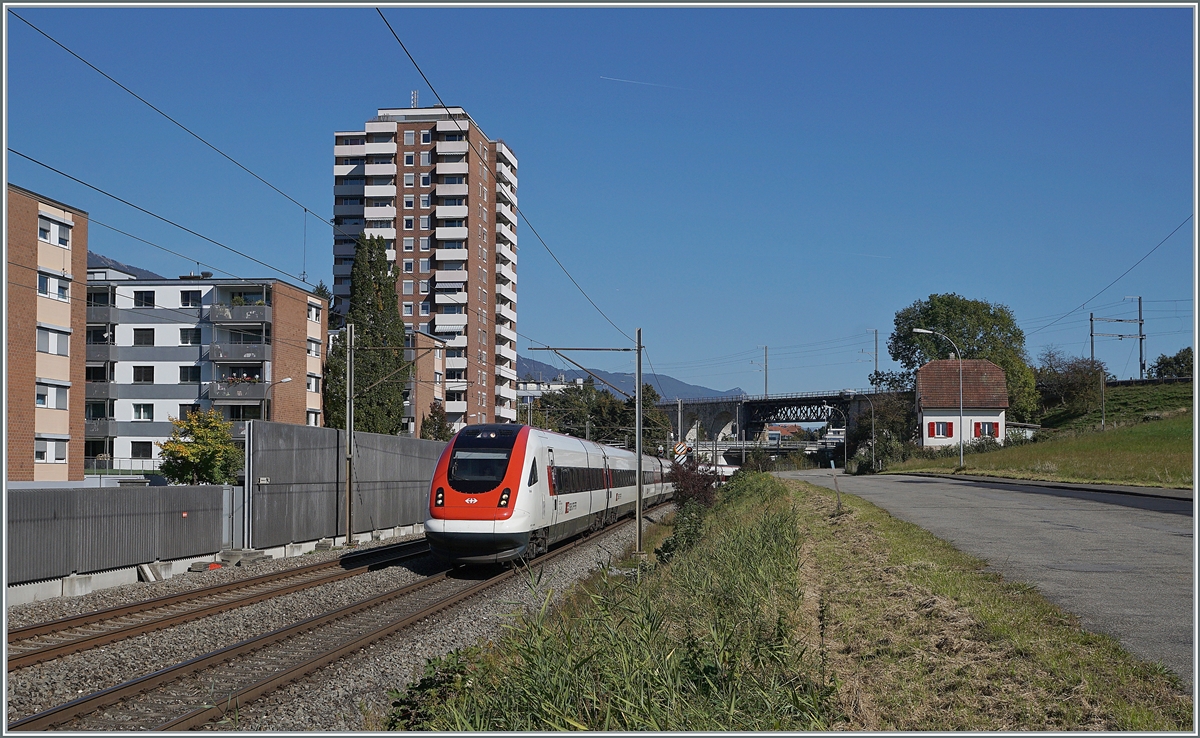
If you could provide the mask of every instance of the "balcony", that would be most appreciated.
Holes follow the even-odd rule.
[[[261,400],[266,398],[269,383],[263,382],[238,382],[218,381],[206,383],[205,387],[208,399],[212,400],[235,399],[246,399]]]
[[[497,385],[495,395],[514,402],[517,398],[517,392],[515,388],[501,385]]]
[[[395,176],[397,172],[397,166],[393,163],[387,164],[370,164],[364,165],[364,172],[366,176]]]
[[[495,142],[495,146],[498,158],[505,161],[504,162],[515,169],[518,165],[517,159],[508,147],[502,142]]]
[[[462,155],[467,153],[470,149],[469,142],[465,141],[440,141],[436,142],[436,152],[438,156],[447,155]]]
[[[106,437],[112,437],[117,435],[117,428],[115,420],[110,418],[104,419],[85,419],[85,437],[93,438]]]
[[[367,197],[395,197],[397,193],[397,189],[395,185],[367,185],[359,189],[360,193]],[[335,195],[338,194],[335,190]]]
[[[364,175],[364,164],[334,164],[333,173],[334,177],[341,176]],[[337,194],[355,194],[352,192],[346,192],[344,193],[334,193]]]
[[[434,250],[434,257],[436,261],[444,263],[454,261],[464,261],[468,259],[469,253],[468,249],[451,249],[439,248]]]
[[[396,240],[396,228],[364,228],[363,231],[364,235],[368,237],[379,237],[388,240]]]
[[[120,322],[117,308],[110,306],[87,306],[86,311],[86,320],[88,324],[112,324]]]
[[[86,344],[86,361],[91,362],[111,362],[117,360],[118,351],[116,345],[106,344]]]
[[[514,270],[511,266],[503,264],[496,264],[496,274],[500,277],[514,283],[518,280]]]
[[[515,304],[517,300],[516,292],[512,289],[503,285],[497,285],[496,290],[496,294],[505,298]]]
[[[435,270],[434,277],[437,283],[441,284],[448,283],[463,283],[468,280],[468,271],[464,269],[462,270]]]
[[[213,343],[210,347],[209,357],[210,361],[224,361],[228,362],[237,361],[270,361],[272,356],[271,346],[267,344]]]
[[[517,359],[517,353],[515,349],[505,345],[495,345],[495,355],[509,359],[515,362]]]
[[[351,217],[363,217],[363,205],[334,205],[334,216]]]
[[[365,124],[365,133],[396,133],[397,129],[397,123],[393,121],[370,121]]]
[[[465,392],[468,388],[467,380],[463,379],[459,380],[446,379],[445,382],[445,387],[446,391],[457,392]]]
[[[440,197],[463,197],[469,195],[468,189],[470,185],[462,184],[437,184],[435,191],[436,195]]]
[[[516,214],[510,207],[503,203],[497,202],[496,205],[496,212],[499,218],[507,221],[510,227],[516,224],[517,221]]]
[[[496,169],[501,181],[507,181],[515,191],[518,187],[518,182],[514,171],[509,167],[502,163],[498,163]]]
[[[467,162],[439,162],[436,166],[436,173],[439,175],[464,175],[468,174],[469,166]]]
[[[464,219],[468,217],[468,206],[464,205],[458,206],[442,206],[440,205],[436,207],[435,216],[439,219]]]
[[[466,326],[468,319],[467,314],[438,314],[434,316],[435,331],[442,331],[446,329],[458,330]]]
[[[437,227],[435,231],[435,238],[440,241],[454,240],[458,241],[467,240],[469,233],[469,228],[465,227]]]
[[[231,434],[234,439],[244,439],[246,435],[246,429],[247,421],[232,421]]]
[[[502,181],[497,181],[497,194],[508,201],[514,208],[519,204],[514,190]]]
[[[449,348],[466,348],[467,344],[467,338],[465,335],[446,337],[446,346]]]
[[[336,264],[332,266],[334,276],[350,276],[354,264]]]
[[[458,118],[454,119],[437,120],[436,129],[438,133],[466,133],[470,130],[471,124],[470,120],[466,118]]]
[[[343,185],[334,185],[334,196],[360,196],[364,194],[364,185]]]
[[[366,155],[366,148],[365,144],[360,144],[356,145],[334,145],[334,157],[362,157]]]
[[[87,382],[85,385],[85,397],[90,400],[95,399],[116,399],[118,396],[117,385],[110,382]]]
[[[514,249],[515,247],[507,244],[503,241],[496,241],[496,250],[497,256],[501,256],[515,264],[517,263],[517,253]]]
[[[395,141],[387,142],[369,143],[365,144],[365,155],[395,155],[397,151],[397,145]]]
[[[497,334],[502,337],[514,343],[517,341],[517,333],[511,328],[501,324],[497,324],[495,328]]]
[[[467,403],[464,399],[463,401],[450,401],[445,403],[445,411],[449,414],[464,414],[467,410]]]
[[[516,311],[509,304],[498,303],[496,307],[496,314],[500,317],[509,321],[515,324],[517,317]]]
[[[220,304],[213,304],[208,311],[208,320],[214,323],[257,323],[270,322],[272,318],[272,307],[265,305],[244,305],[240,306]]]
[[[444,360],[446,369],[467,369],[468,359],[464,357],[448,357]]]
[[[436,292],[434,298],[435,304],[444,305],[448,304],[453,305],[465,305],[468,299],[466,291],[459,291],[455,292]]]
[[[511,422],[515,422],[517,418],[517,408],[513,407],[506,407],[497,405],[494,409],[496,418],[506,420]]]
[[[496,232],[499,237],[506,239],[512,244],[517,244],[517,235],[513,229],[502,223],[496,223]]]
[[[370,220],[381,219],[395,219],[398,210],[393,206],[380,206],[378,207],[367,207],[363,209],[363,217]]]
[[[517,373],[515,368],[503,365],[497,365],[495,368],[495,372],[496,376],[515,382],[517,381]]]

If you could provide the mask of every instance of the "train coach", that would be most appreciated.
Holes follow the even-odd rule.
[[[456,564],[495,563],[535,557],[554,543],[585,532],[599,530],[635,509],[637,493],[636,453],[524,425],[508,424],[469,425],[454,436],[439,458],[431,484],[425,534],[432,551]],[[670,497],[673,489],[665,480],[667,466],[658,458],[643,455],[643,504],[648,506]]]

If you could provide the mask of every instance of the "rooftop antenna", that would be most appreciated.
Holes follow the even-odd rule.
[[[411,108],[418,108],[418,98],[419,94],[417,90],[413,90],[411,93]]]

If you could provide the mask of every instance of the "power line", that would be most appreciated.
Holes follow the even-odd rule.
[[[623,336],[630,341],[635,340],[623,330],[604,313],[566,268],[561,261],[540,235],[525,213],[514,202],[514,208],[534,235],[574,285],[600,315]],[[375,9],[410,61],[438,100],[439,104],[449,115],[449,109],[435,88],[379,8]],[[495,174],[490,171],[490,167],[485,167],[490,177],[495,181]],[[451,118],[462,132],[462,126],[457,119]],[[477,155],[483,160],[483,154],[473,147]]]

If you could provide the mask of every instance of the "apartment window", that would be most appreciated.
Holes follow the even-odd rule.
[[[937,438],[947,438],[953,435],[953,422],[930,422],[928,428],[930,437]]]
[[[311,426],[320,426],[320,412],[310,410],[306,412],[306,425]]]
[[[431,152],[427,150],[420,152],[420,165],[427,166],[431,164]]]
[[[34,454],[36,463],[65,463],[67,458],[67,440],[59,440],[35,439],[35,449]]]
[[[414,218],[410,216],[411,217],[403,217],[403,224],[404,230],[414,230]]]
[[[461,219],[448,219],[441,221],[440,226],[443,227],[452,228],[465,227],[465,221]]]
[[[431,143],[431,131],[421,131],[421,143],[426,144]]]
[[[67,401],[68,395],[68,388],[61,386],[42,384],[39,383],[35,385],[35,406],[48,409],[68,409]]]
[[[341,206],[362,206],[362,198],[341,197],[337,198],[336,205]]]
[[[403,262],[403,273],[412,273],[413,271],[414,263],[412,259],[404,259]]]
[[[36,351],[64,356],[69,356],[69,334],[63,332],[45,328],[38,327],[36,330]]]
[[[153,421],[154,417],[154,407],[152,403],[139,404],[135,403],[133,406],[133,419],[137,421]]]
[[[430,304],[427,300],[420,303],[420,316],[426,316],[430,315]]]
[[[419,264],[420,272],[425,273],[430,272],[430,260],[427,258],[419,260]]]
[[[155,305],[155,295],[154,291],[134,291],[134,308],[153,308]]]
[[[975,434],[973,435],[977,438],[985,437],[994,438],[998,435],[998,428],[999,424],[995,422],[976,422],[974,425]]]
[[[38,232],[39,241],[40,240],[63,247],[69,248],[70,244],[70,237],[72,226],[68,224],[43,217],[39,217]]]
[[[413,187],[414,185],[415,175],[412,173],[405,173],[403,176],[404,187]]]
[[[428,294],[430,290],[428,280],[419,280],[419,294]]]
[[[180,294],[180,306],[183,308],[196,308],[201,307],[201,290],[183,290]]]
[[[464,306],[460,305],[446,305],[441,308],[441,313],[445,315],[453,314],[458,315],[464,314]]]
[[[430,194],[421,194],[420,197],[420,208],[429,208],[432,206]]]
[[[415,195],[405,195],[403,198],[403,207],[406,209],[410,209],[414,208],[415,204]]]
[[[307,306],[307,317],[309,321],[320,322],[321,318],[321,306],[310,302]]]
[[[133,382],[143,384],[152,384],[154,381],[154,366],[133,366]]]
[[[155,331],[152,327],[147,329],[133,329],[133,346],[155,346],[155,339],[154,335]]]
[[[430,222],[431,220],[430,216],[424,215],[420,217],[420,228],[423,230],[429,230],[431,227]]]
[[[321,355],[321,344],[320,340],[312,339],[307,339],[307,355],[319,358]]]
[[[431,186],[431,177],[429,173],[421,173],[421,187],[427,187]]]
[[[441,385],[443,376],[441,372],[435,372],[435,376],[434,383],[436,385]]]
[[[201,366],[179,366],[179,384],[199,384],[201,380]]]
[[[403,159],[404,157],[404,166],[413,166],[415,163],[415,157],[413,152],[404,152]]]
[[[186,419],[188,415],[194,412],[199,412],[201,408],[199,404],[192,403],[190,404],[180,404],[178,407],[178,413],[177,418],[182,419]]]
[[[413,289],[414,284],[412,280],[404,280],[402,287],[402,294],[406,295],[410,295],[414,294]]]
[[[130,448],[130,454],[132,459],[151,459],[153,452],[153,442],[147,441],[131,441]]]
[[[306,388],[308,392],[320,392],[320,385],[321,379],[318,375],[307,375]]]
[[[110,405],[112,401],[100,401],[96,402],[87,402],[85,405],[85,420],[98,420],[111,418]]]
[[[430,237],[420,237],[420,251],[430,251]]]
[[[404,302],[402,305],[402,316],[411,316],[414,314],[413,309],[413,302]]]
[[[234,405],[229,407],[229,419],[235,421],[240,421],[257,419],[261,419],[261,409],[258,405],[248,406]]]
[[[108,370],[107,365],[89,365],[85,367],[85,381],[89,383],[101,383],[109,381]]]
[[[404,136],[403,140],[405,145],[413,145],[415,141],[415,131],[409,130],[404,132]]]

